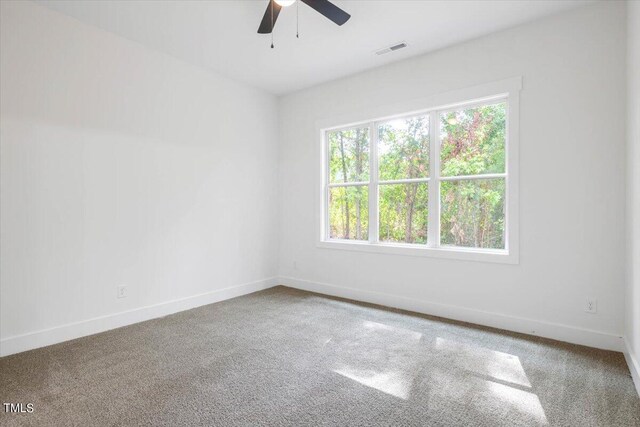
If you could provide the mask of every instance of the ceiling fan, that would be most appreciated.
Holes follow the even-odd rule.
[[[343,10],[336,6],[328,0],[299,0],[306,4],[338,25],[342,25],[349,20],[351,16]],[[297,0],[270,0],[262,20],[258,29],[258,33],[263,34],[272,33],[277,18],[282,8],[292,5]]]

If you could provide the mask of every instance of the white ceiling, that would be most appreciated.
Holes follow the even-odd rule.
[[[270,49],[270,36],[256,33],[269,0],[201,1],[50,1],[38,0],[40,4],[175,57],[276,94],[283,94],[456,43],[589,3],[585,0],[539,1],[505,1],[333,0],[353,17],[343,26],[339,27],[304,4],[299,5],[300,39],[296,39],[296,5],[283,9],[275,27],[275,49]],[[372,52],[400,41],[406,41],[410,47],[378,57]]]

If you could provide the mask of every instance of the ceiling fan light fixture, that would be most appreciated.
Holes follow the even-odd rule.
[[[313,9],[339,26],[347,22],[351,16],[346,12],[335,5],[328,0],[300,0],[300,2],[305,4]],[[258,34],[272,34],[277,19],[280,12],[284,7],[288,7],[296,3],[296,0],[268,0],[268,4],[258,30]],[[296,6],[296,13],[298,8]]]
[[[297,0],[274,0],[276,4],[277,4],[282,7],[287,7],[292,5]]]

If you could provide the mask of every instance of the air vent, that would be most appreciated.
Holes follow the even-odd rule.
[[[406,47],[407,47],[407,43],[403,42],[400,42],[393,45],[376,51],[375,54],[377,55],[381,55],[385,54],[402,49]]]

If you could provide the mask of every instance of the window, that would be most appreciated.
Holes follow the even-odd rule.
[[[416,254],[448,253],[453,258],[493,260],[485,257],[508,256],[510,247],[509,234],[515,231],[508,226],[512,220],[508,201],[510,184],[509,167],[510,95],[505,94],[467,103],[450,104],[446,107],[370,121],[347,127],[334,127],[322,131],[324,159],[323,174],[323,221],[321,246],[348,249]],[[512,258],[504,262],[518,262]]]
[[[329,167],[329,237],[333,239],[345,239],[368,240],[368,228],[368,199],[370,167],[369,158],[369,137],[370,131],[368,127],[360,127],[328,133]]]
[[[506,150],[506,102],[500,102],[472,107],[461,107],[451,111],[438,112],[440,150],[440,245],[495,249],[505,249],[505,186],[507,177],[505,172]]]

